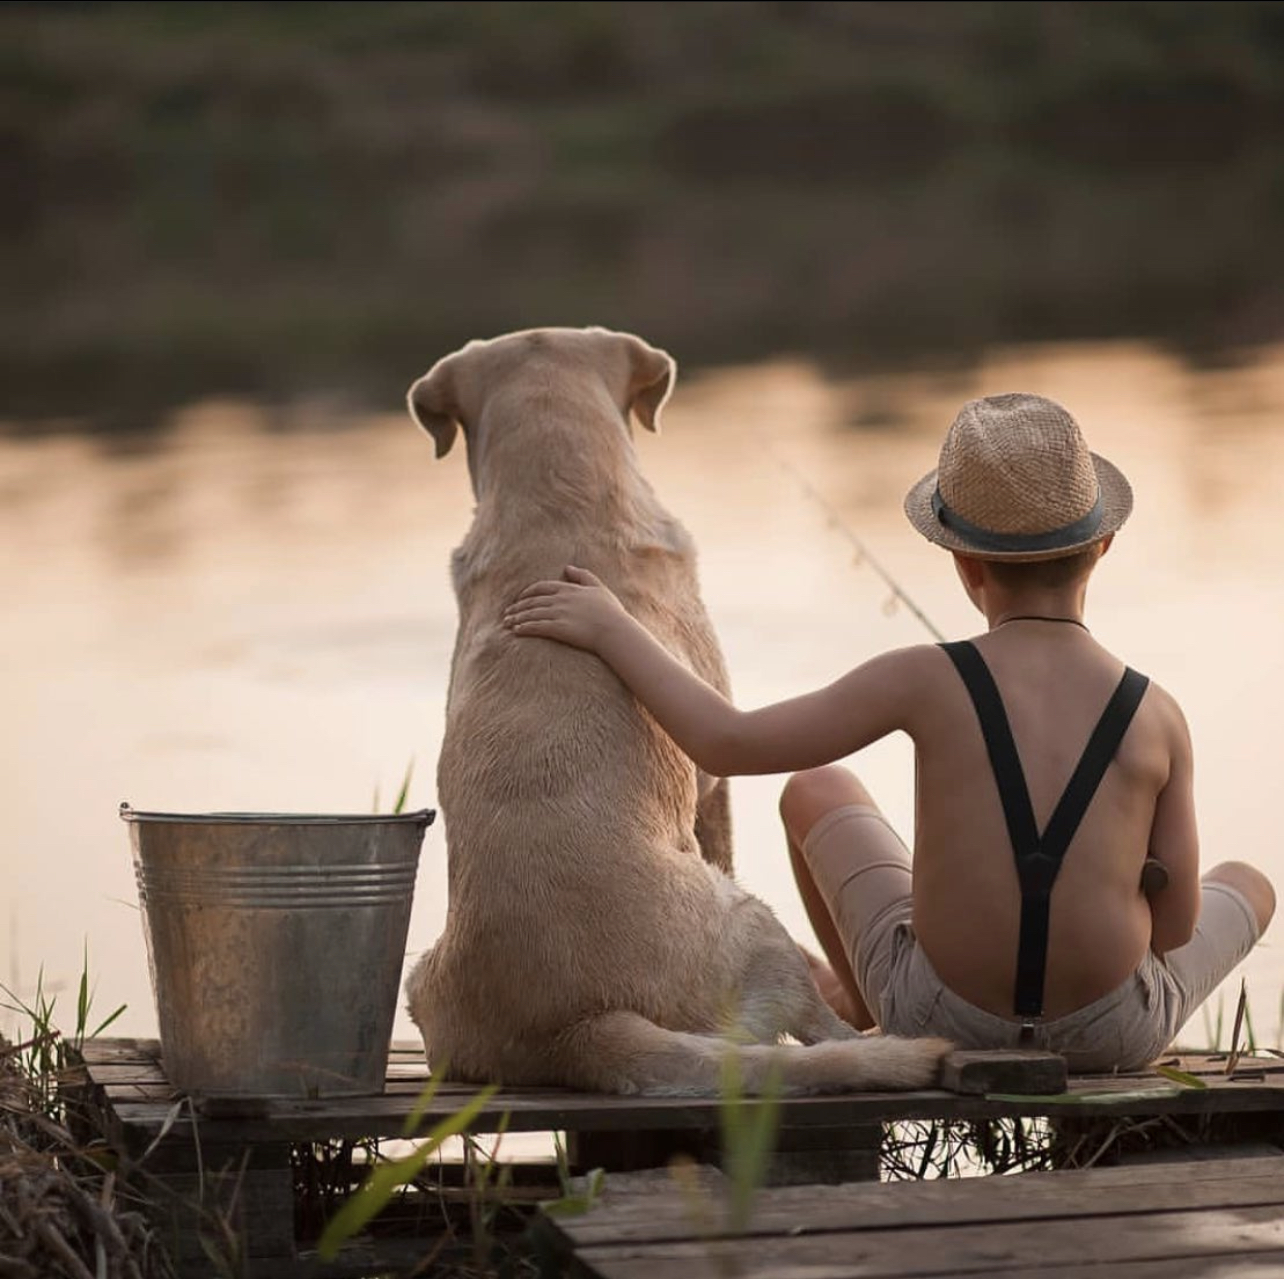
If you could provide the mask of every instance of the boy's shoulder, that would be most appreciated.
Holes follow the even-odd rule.
[[[1174,695],[1152,678],[1147,687],[1146,697],[1151,703],[1151,713],[1159,717],[1168,731],[1172,745],[1178,749],[1190,750],[1190,731],[1183,709]]]
[[[865,689],[876,688],[879,695],[895,704],[903,718],[910,718],[926,704],[940,699],[947,681],[958,679],[946,654],[939,644],[924,643],[886,650],[867,660],[852,673]]]
[[[944,688],[960,687],[960,676],[942,643],[922,643],[886,651],[866,665],[878,667],[881,678],[912,695],[915,703],[921,706],[936,701]],[[1147,716],[1157,725],[1174,750],[1189,751],[1190,733],[1184,713],[1176,697],[1149,675],[1142,704]],[[1112,665],[1120,675],[1130,663],[1098,645],[1097,654],[1099,659]],[[985,634],[979,634],[970,639],[979,649],[985,649]]]
[[[936,668],[945,658],[941,645],[921,643],[902,647],[885,650],[863,663],[861,669],[876,670],[881,674],[897,678],[911,678]]]

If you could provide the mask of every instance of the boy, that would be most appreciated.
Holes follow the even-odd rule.
[[[535,583],[511,606],[504,620],[518,635],[550,638],[598,653],[700,767],[714,776],[801,770],[787,782],[780,806],[799,889],[830,966],[812,965],[820,991],[853,1025],[902,1035],[941,1034],[963,1047],[1035,1046],[1062,1053],[1074,1070],[1130,1069],[1159,1057],[1197,1006],[1251,949],[1274,913],[1274,892],[1264,876],[1245,863],[1223,863],[1199,880],[1189,735],[1176,701],[1100,647],[1082,621],[1088,578],[1132,509],[1131,489],[1115,466],[1091,453],[1068,411],[1043,397],[1015,393],[972,401],[962,408],[943,443],[939,466],[910,490],[904,509],[919,533],[952,552],[961,584],[988,624],[973,642],[896,650],[873,658],[825,688],[757,710],[739,711],[670,656],[590,573],[568,566],[564,581]],[[912,737],[918,763],[913,861],[858,779],[832,762],[898,729]],[[1166,871],[1166,884],[1147,895],[1140,885],[1148,857]]]

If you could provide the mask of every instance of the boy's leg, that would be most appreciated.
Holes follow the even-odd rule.
[[[1250,864],[1233,861],[1218,864],[1202,877],[1202,883],[1223,883],[1239,892],[1251,907],[1257,922],[1259,936],[1264,933],[1274,914],[1276,903],[1274,888],[1267,877]]]
[[[1241,862],[1226,862],[1214,867],[1202,877],[1201,906],[1193,937],[1189,942],[1162,957],[1176,985],[1180,1001],[1173,1029],[1175,1034],[1228,974],[1245,958],[1272,919],[1275,907],[1275,894],[1269,880],[1253,867]]]
[[[866,991],[862,983],[875,984],[886,979],[892,931],[897,921],[909,921],[911,898],[910,855],[862,784],[845,768],[828,766],[793,775],[782,793],[780,808],[796,882],[812,927],[829,963],[829,968],[809,956],[817,988],[838,1014],[861,1030],[876,1025],[878,1007],[870,1007],[879,990]]]

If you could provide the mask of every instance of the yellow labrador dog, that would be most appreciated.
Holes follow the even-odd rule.
[[[710,682],[726,689],[722,659],[698,592],[692,539],[641,476],[632,446],[630,416],[654,431],[676,375],[673,359],[633,335],[552,327],[476,341],[437,362],[409,391],[409,410],[444,456],[462,427],[476,504],[474,521],[452,560],[460,617],[437,780],[448,848],[448,914],[443,934],[406,980],[409,1005],[432,1065],[461,1080],[553,1085],[616,1093],[716,1094],[729,1023],[753,1042],[740,1047],[745,1086],[759,1091],[774,1061],[793,1092],[926,1086],[935,1078],[945,1043],[859,1035],[834,1015],[816,992],[804,957],[772,912],[731,880],[725,787],[704,788],[693,766],[597,657],[553,642],[515,638],[501,625],[504,608],[525,586],[575,563],[597,573],[652,632]]]

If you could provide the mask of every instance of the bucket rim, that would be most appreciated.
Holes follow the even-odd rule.
[[[395,824],[431,825],[436,815],[436,809],[424,809],[392,814],[330,814],[263,812],[225,812],[185,813],[137,810],[126,802],[121,802],[119,810],[119,817],[126,822],[178,822],[187,824],[238,825],[311,825],[317,826]]]

